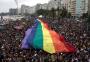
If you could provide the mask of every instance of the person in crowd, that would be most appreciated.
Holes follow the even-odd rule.
[[[36,50],[31,48],[27,50],[25,50],[21,49],[21,42],[25,35],[25,31],[29,28],[27,27],[31,27],[33,25],[34,21],[33,20],[35,19],[30,19],[29,21],[23,20],[20,21],[16,20],[18,21],[9,22],[9,24],[6,24],[7,29],[2,31],[1,33],[0,31],[0,61],[5,62],[90,62],[90,37],[87,30],[87,26],[85,22],[86,21],[80,20],[81,21],[77,21],[74,19],[67,19],[53,20],[53,21],[50,19],[45,19],[45,21],[49,26],[52,30],[54,30],[61,35],[62,34],[65,38],[66,40],[70,42],[76,46],[77,50],[76,52],[71,54],[72,53],[62,53],[52,54],[52,55],[45,52],[41,50],[39,51]],[[22,25],[22,23],[24,27],[22,29],[18,30],[13,27],[17,25]]]

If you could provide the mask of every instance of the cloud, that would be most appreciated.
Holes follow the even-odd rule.
[[[16,6],[13,0],[1,0],[0,3],[0,12],[8,12],[9,8],[15,8]]]
[[[48,3],[49,0],[21,0],[19,1],[20,5],[23,4],[30,5],[28,6],[33,6],[37,4],[38,3],[43,3],[41,4],[46,3]]]

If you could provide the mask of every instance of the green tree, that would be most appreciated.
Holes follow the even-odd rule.
[[[69,11],[67,14],[68,19],[69,18],[71,17],[71,13]]]
[[[36,12],[37,15],[43,15],[44,10],[42,9],[38,10]]]
[[[54,20],[55,14],[55,9],[53,7],[51,10],[51,16]]]
[[[55,10],[57,11],[57,15],[56,13],[58,19],[60,19],[62,11],[63,10],[59,9],[59,7]]]
[[[88,13],[83,13],[81,17],[82,18],[87,18],[88,17]]]
[[[63,7],[61,15],[62,18],[67,16],[68,12],[65,7],[64,9]]]
[[[46,16],[48,15],[49,10],[39,9],[41,10],[37,10],[36,13],[37,15],[41,15]]]
[[[88,15],[88,17],[87,22],[90,23],[90,15]]]

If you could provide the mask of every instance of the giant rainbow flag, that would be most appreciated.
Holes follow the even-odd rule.
[[[76,50],[73,45],[69,44],[71,43],[65,42],[65,41],[63,37],[63,36],[58,35],[55,31],[49,29],[48,25],[45,23],[40,19],[36,19],[34,24],[35,25],[30,28],[25,32],[25,36],[23,40],[22,39],[22,44],[21,48],[23,48],[27,49],[31,47],[35,48],[36,49],[41,49],[49,53],[54,54],[52,53],[65,52],[75,52]]]

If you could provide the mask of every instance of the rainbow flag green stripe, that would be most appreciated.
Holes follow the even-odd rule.
[[[43,35],[41,23],[39,23],[36,31],[36,35],[35,35],[33,43],[34,47],[34,48],[38,48],[43,49]],[[38,46],[37,47],[37,45],[38,45]]]

